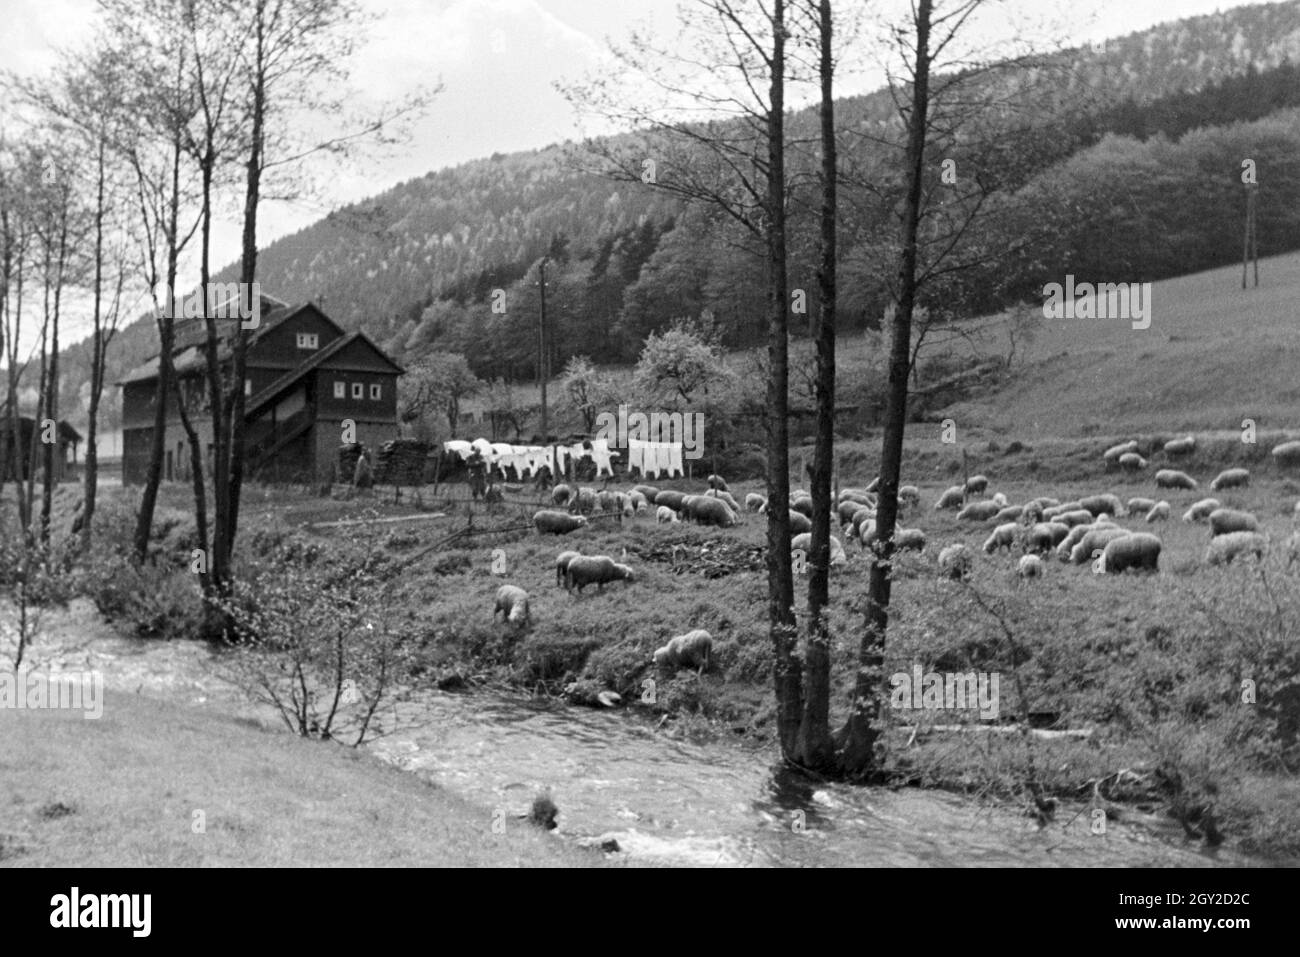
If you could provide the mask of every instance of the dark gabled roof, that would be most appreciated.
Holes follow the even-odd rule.
[[[371,340],[364,333],[357,331],[336,339],[315,353],[303,363],[273,382],[248,400],[245,409],[245,415],[251,415],[290,388],[310,372],[321,367],[330,359],[358,340],[367,346],[392,367],[397,375],[405,374],[405,369],[392,360]]]
[[[180,374],[206,368],[206,323],[200,319],[179,320],[175,327],[176,339],[172,354],[174,369]],[[259,317],[259,325],[248,338],[249,347],[280,325],[308,309],[312,309],[338,331],[340,339],[347,336],[343,329],[310,301],[291,307],[279,300],[264,294],[261,298],[263,310]],[[115,383],[119,386],[155,379],[159,373],[159,355],[154,355],[141,365],[131,370]],[[217,325],[218,339],[218,363],[223,362],[231,357],[230,337],[224,333],[233,332],[234,323],[229,320],[220,320]]]
[[[57,425],[58,434],[62,441],[77,444],[83,441],[83,436],[65,420],[60,419]],[[9,423],[9,407],[7,400],[0,405],[0,440],[10,438]],[[21,407],[18,418],[22,428],[35,429],[37,420],[34,416],[22,414]]]

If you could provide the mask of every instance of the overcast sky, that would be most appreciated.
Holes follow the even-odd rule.
[[[364,99],[378,101],[440,79],[445,87],[416,129],[413,142],[399,154],[349,171],[329,173],[327,206],[343,205],[432,170],[499,152],[531,149],[598,130],[583,127],[553,82],[578,80],[599,70],[608,48],[606,38],[622,39],[641,22],[666,35],[672,33],[676,0],[361,0],[379,19],[353,63],[352,82]],[[1023,20],[1051,21],[1053,34],[1072,45],[1119,36],[1163,22],[1248,4],[1231,0],[1007,0],[1004,13],[987,27],[993,34],[1019,32]],[[0,0],[0,34],[5,66],[30,75],[48,70],[58,47],[78,47],[94,34],[95,0]],[[264,243],[317,219],[328,210],[318,205],[266,206],[258,238]],[[237,229],[232,222],[216,236],[214,263],[225,264],[238,254]],[[878,87],[882,75],[868,69],[839,80],[845,93]],[[872,0],[871,8],[888,8],[905,0]]]

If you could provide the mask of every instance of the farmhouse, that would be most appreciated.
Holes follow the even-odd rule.
[[[372,448],[398,435],[396,380],[405,372],[362,332],[347,333],[311,302],[293,306],[262,294],[260,324],[250,334],[246,357],[245,400],[245,474],[249,479],[274,482],[327,480],[331,475],[346,419],[355,423],[355,441]],[[159,357],[154,357],[122,379],[123,451],[123,484],[144,483],[152,445]],[[211,469],[214,451],[206,366],[206,329],[202,320],[177,320],[173,362],[186,413],[206,446],[206,468]],[[189,480],[190,451],[173,393],[167,397],[164,474],[166,480]],[[227,373],[231,365],[231,338],[239,325],[218,320],[219,362]]]

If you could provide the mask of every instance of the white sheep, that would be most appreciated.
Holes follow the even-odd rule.
[[[586,585],[593,584],[598,585],[598,590],[602,593],[604,584],[620,580],[634,581],[634,572],[629,566],[616,563],[608,556],[580,556],[570,559],[567,569],[566,578],[567,589],[571,591],[576,587],[579,594]]]
[[[1126,507],[1127,512],[1134,517],[1145,516],[1156,504],[1156,500],[1143,497],[1136,497],[1128,500]]]
[[[680,521],[678,513],[667,505],[659,505],[656,510],[656,520],[657,524],[676,523]]]
[[[1021,520],[1025,513],[1026,506],[1007,506],[994,515],[993,521],[999,524],[1010,522],[1016,522]]]
[[[766,499],[760,494],[751,492],[746,495],[745,500],[745,507],[747,511],[757,513],[761,511],[766,505]]]
[[[1131,535],[1126,529],[1114,526],[1093,528],[1071,550],[1069,558],[1071,563],[1077,565],[1083,564],[1093,557],[1095,553],[1105,548],[1111,541]]]
[[[707,477],[706,481],[711,489],[718,490],[725,492],[729,492],[729,487],[726,481],[720,476],[715,474],[711,474]]]
[[[899,503],[912,507],[918,506],[920,502],[920,493],[918,487],[911,485],[903,485],[898,492],[897,499]]]
[[[1211,483],[1211,489],[1216,491],[1230,488],[1245,487],[1249,485],[1250,474],[1249,470],[1242,468],[1232,468],[1222,471]]]
[[[1001,508],[1006,507],[1008,503],[1006,496],[1000,492],[993,495],[991,499],[991,502]]]
[[[513,585],[502,585],[496,592],[493,616],[494,623],[499,612],[502,616],[503,621],[519,628],[530,621],[529,595],[523,589]]]
[[[835,568],[847,564],[847,556],[843,547],[839,540],[831,535],[830,540],[830,565]],[[791,552],[802,551],[806,557],[810,557],[811,551],[811,533],[802,533],[793,537],[791,541]]]
[[[969,477],[966,481],[965,486],[966,492],[972,494],[983,494],[987,489],[989,482],[987,476],[981,474]]]
[[[1168,520],[1171,513],[1171,507],[1169,502],[1162,500],[1154,505],[1146,514],[1146,522],[1151,523]]]
[[[1179,456],[1191,453],[1195,450],[1196,444],[1195,436],[1189,435],[1185,437],[1168,441],[1164,444],[1163,449],[1166,454],[1172,456]]]
[[[1120,467],[1126,471],[1138,471],[1146,468],[1148,464],[1147,460],[1135,452],[1129,452],[1121,455],[1118,460]]]
[[[939,554],[938,563],[939,570],[942,576],[956,580],[965,578],[969,576],[973,562],[971,552],[963,543],[955,543],[944,548]]]
[[[1093,566],[1094,573],[1102,574],[1118,574],[1130,570],[1157,572],[1162,543],[1155,535],[1140,532],[1117,537],[1107,542]]]
[[[1017,566],[1017,574],[1022,579],[1037,578],[1042,577],[1044,570],[1044,566],[1040,557],[1034,554],[1024,554],[1019,560]]]
[[[1184,472],[1170,469],[1162,469],[1157,471],[1154,478],[1157,488],[1163,488],[1193,490],[1198,489],[1198,483]]]
[[[982,547],[985,553],[990,554],[1005,548],[1009,551],[1015,545],[1016,539],[1020,526],[1014,522],[1008,522],[998,526],[984,543]]]
[[[1212,539],[1206,553],[1206,562],[1211,565],[1227,564],[1244,554],[1253,553],[1261,562],[1268,543],[1263,533],[1244,531],[1229,533]]]
[[[540,534],[565,534],[574,531],[587,525],[587,519],[580,515],[574,515],[563,512],[542,510],[535,513],[532,521]]]
[[[1255,532],[1259,531],[1258,521],[1255,516],[1247,512],[1226,508],[1218,508],[1209,514],[1208,519],[1213,537],[1235,532]]]
[[[1115,494],[1110,493],[1088,496],[1080,500],[1079,507],[1090,512],[1094,517],[1106,513],[1115,516],[1122,516],[1126,513],[1123,504]]]
[[[970,521],[985,522],[991,520],[1000,511],[1002,506],[993,501],[978,501],[967,504],[957,515],[957,519],[961,521]]]
[[[1048,522],[1055,521],[1062,515],[1070,512],[1079,510],[1081,506],[1079,501],[1075,500],[1050,506],[1044,509],[1042,515],[1043,520]]]
[[[1095,520],[1096,516],[1091,512],[1085,509],[1076,510],[1057,515],[1053,519],[1054,522],[1067,525],[1072,528],[1079,526],[1092,524]]]
[[[1221,507],[1219,500],[1212,498],[1206,498],[1195,503],[1182,515],[1182,522],[1197,522],[1205,520],[1212,512]]]
[[[919,529],[896,528],[894,543],[896,550],[906,550],[923,551],[927,540],[923,531]]]
[[[701,672],[707,669],[712,647],[712,638],[707,630],[697,629],[675,637],[653,653],[653,661],[657,667],[673,671],[686,667],[698,668]]]
[[[704,494],[708,497],[716,498],[726,504],[734,512],[739,513],[741,509],[739,505],[734,498],[724,489],[710,489]]]
[[[1271,453],[1278,465],[1286,466],[1300,464],[1300,441],[1293,440],[1279,444],[1272,449]]]
[[[1070,531],[1069,527],[1061,523],[1037,523],[1031,527],[1026,538],[1025,546],[1027,551],[1033,553],[1046,553],[1061,543],[1068,535]]]
[[[951,486],[943,492],[936,502],[934,508],[936,510],[952,510],[959,509],[964,501],[965,493],[963,486]]]
[[[627,497],[635,512],[639,513],[647,511],[649,507],[649,503],[644,494],[634,489]]]
[[[1122,455],[1129,453],[1137,452],[1138,447],[1138,443],[1135,439],[1113,446],[1105,450],[1103,454],[1103,458],[1106,463],[1110,463],[1117,462]]]
[[[555,564],[556,574],[556,582],[557,586],[565,584],[566,576],[569,563],[575,558],[580,556],[580,552],[576,551],[564,551],[557,556]]]

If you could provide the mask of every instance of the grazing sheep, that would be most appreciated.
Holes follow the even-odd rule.
[[[952,486],[945,490],[936,502],[934,510],[952,510],[959,509],[964,501],[965,492],[962,486]]]
[[[894,540],[896,550],[906,550],[923,551],[927,541],[925,533],[919,529],[896,529]]]
[[[1129,500],[1126,504],[1127,512],[1135,517],[1146,515],[1156,505],[1156,501],[1152,499],[1143,497],[1136,497]]]
[[[1008,503],[1008,501],[1003,493],[997,493],[990,498],[992,503],[997,505],[999,508],[1006,507]]]
[[[649,507],[649,502],[645,495],[639,492],[634,489],[628,496],[628,500],[635,512],[639,513],[647,511]]]
[[[802,514],[811,519],[813,511],[813,503],[811,497],[804,496],[793,500],[790,506],[791,510]]]
[[[566,575],[569,563],[575,558],[580,557],[580,552],[576,551],[564,551],[557,556],[555,565],[556,571],[556,582],[557,586],[563,585],[566,580]]]
[[[904,504],[910,507],[917,507],[920,503],[920,493],[918,487],[911,485],[903,485],[898,492],[897,499],[900,504]]]
[[[584,515],[592,513],[596,511],[598,503],[596,490],[589,488],[583,487],[578,489],[576,495],[570,504],[570,509]]]
[[[653,500],[656,505],[665,505],[679,512],[682,510],[686,493],[674,490],[664,490],[658,492]]]
[[[685,667],[697,668],[701,671],[707,670],[712,647],[712,638],[707,630],[698,629],[673,638],[664,646],[653,652],[653,661],[657,667],[672,671]]]
[[[868,508],[859,508],[853,515],[848,523],[856,537],[860,532],[861,527],[864,522],[874,520],[876,516],[876,512]]]
[[[573,491],[568,485],[561,483],[553,487],[551,494],[551,498],[552,504],[559,506],[567,506],[572,499]]]
[[[988,522],[1002,509],[995,501],[977,501],[967,505],[957,514],[957,519],[961,521],[969,521]]]
[[[797,534],[805,532],[811,532],[812,524],[810,517],[800,512],[791,510],[788,514],[790,529],[792,534]]]
[[[1146,522],[1150,523],[1169,520],[1171,512],[1171,507],[1168,501],[1162,501],[1155,504],[1146,514]]]
[[[1007,506],[995,514],[993,521],[999,524],[1010,522],[1017,522],[1022,520],[1025,510],[1025,506]]]
[[[1100,522],[1090,524],[1073,526],[1065,537],[1058,544],[1056,550],[1057,558],[1063,562],[1068,562],[1073,549],[1090,531],[1117,527]]]
[[[1249,470],[1242,468],[1232,468],[1222,471],[1211,483],[1211,489],[1216,491],[1226,489],[1248,486],[1250,475]]]
[[[1221,507],[1219,500],[1212,498],[1206,498],[1195,503],[1182,515],[1182,522],[1197,522],[1205,520],[1212,512]]]
[[[766,504],[766,499],[761,495],[757,493],[748,493],[745,498],[745,507],[747,511],[756,513],[761,511]]]
[[[1022,579],[1037,578],[1042,577],[1044,570],[1043,562],[1039,556],[1032,554],[1025,554],[1019,560],[1017,566],[1017,574]]]
[[[1180,456],[1188,454],[1194,451],[1196,446],[1196,438],[1190,435],[1183,438],[1171,440],[1164,444],[1163,449],[1166,454],[1172,456]]]
[[[1162,469],[1157,471],[1154,478],[1157,488],[1164,488],[1194,490],[1198,489],[1198,482],[1182,471],[1167,469]]]
[[[502,620],[514,626],[519,627],[529,622],[530,618],[529,597],[524,590],[514,585],[502,585],[496,592],[493,616],[494,623],[499,612],[502,616]]]
[[[868,493],[877,493],[881,483],[881,479],[878,475],[867,485],[865,491]]]
[[[571,591],[576,587],[579,594],[586,585],[595,584],[602,593],[604,584],[620,580],[633,581],[633,572],[629,566],[615,563],[609,556],[580,556],[570,559],[566,576],[566,587]]]
[[[1272,449],[1271,454],[1279,465],[1293,465],[1300,464],[1300,441],[1293,440],[1279,444]]]
[[[1162,547],[1160,539],[1150,533],[1134,533],[1108,541],[1094,566],[1094,571],[1099,574],[1119,574],[1129,570],[1136,570],[1158,572],[1159,557]]]
[[[1093,513],[1085,509],[1080,509],[1061,514],[1054,517],[1053,521],[1057,523],[1064,524],[1071,528],[1088,525],[1094,523],[1095,517]]]
[[[1027,552],[1043,554],[1060,544],[1069,535],[1070,527],[1060,523],[1038,523],[1031,527],[1026,538],[1025,546]]]
[[[598,507],[601,512],[614,512],[621,511],[618,494],[612,491],[603,489],[596,493],[596,502]]]
[[[983,494],[987,489],[989,481],[988,477],[981,474],[969,477],[966,481],[965,486],[966,492],[970,494]]]
[[[642,495],[650,506],[656,504],[655,501],[660,489],[646,485],[637,485],[633,487],[632,492]]]
[[[860,489],[851,488],[841,489],[837,500],[841,502],[848,500],[852,500],[857,501],[861,504],[874,507],[878,500],[878,496],[874,493],[870,493]]]
[[[871,548],[877,540],[877,527],[874,519],[869,519],[862,522],[858,528],[858,534],[860,542],[864,548]]]
[[[1059,500],[1054,498],[1044,496],[1040,496],[1032,500],[1029,504],[1044,510],[1060,506],[1061,504]]]
[[[1042,517],[1043,507],[1033,502],[1030,502],[1024,506],[1019,520],[1026,526],[1031,526],[1042,521]]]
[[[535,513],[532,521],[540,534],[566,534],[588,525],[585,517],[564,512],[542,510]]]
[[[1255,516],[1247,512],[1226,508],[1219,508],[1210,513],[1208,517],[1212,537],[1235,532],[1254,532],[1259,531],[1258,521]]]
[[[1118,460],[1120,467],[1126,471],[1138,471],[1146,468],[1148,464],[1147,460],[1135,452],[1128,452],[1121,455]]]
[[[724,528],[734,527],[737,523],[737,516],[725,502],[719,499],[705,496],[693,496],[683,505],[690,519],[700,524],[709,525]]]
[[[675,510],[665,505],[657,506],[656,515],[656,520],[657,524],[676,523],[680,521],[678,514]]]
[[[1263,534],[1257,532],[1241,531],[1218,536],[1212,539],[1206,553],[1206,562],[1211,565],[1227,564],[1244,554],[1253,553],[1258,560],[1262,561],[1267,545],[1267,540]]]
[[[963,543],[956,543],[946,547],[939,553],[938,566],[941,576],[955,580],[963,579],[969,576],[972,565],[972,556],[970,551]]]
[[[741,509],[739,505],[734,498],[726,490],[711,489],[705,493],[705,496],[715,498],[725,503],[734,512],[739,513]]]
[[[1135,440],[1131,440],[1111,447],[1104,451],[1103,458],[1106,463],[1113,463],[1118,461],[1122,455],[1136,452],[1138,448],[1138,442]]]
[[[1080,510],[1081,504],[1077,500],[1055,505],[1044,509],[1042,517],[1047,522],[1058,520],[1059,516],[1070,512]]]
[[[1095,516],[1105,513],[1118,517],[1126,514],[1123,504],[1117,496],[1111,493],[1087,496],[1080,500],[1079,507]]]
[[[830,536],[830,566],[835,567],[841,566],[847,563],[847,555],[840,541],[836,537]],[[791,551],[803,551],[806,557],[811,554],[811,533],[802,533],[793,537],[791,541]]]
[[[998,526],[984,543],[982,547],[985,553],[990,554],[1005,548],[1009,551],[1015,545],[1017,533],[1021,527],[1013,521]]]
[[[841,525],[845,525],[850,523],[854,514],[860,510],[871,510],[853,500],[846,500],[839,503],[836,509],[836,514]]]
[[[1117,539],[1129,536],[1131,533],[1125,529],[1113,526],[1095,528],[1085,534],[1081,540],[1074,546],[1069,555],[1070,564],[1081,565],[1093,558],[1094,554],[1103,549],[1111,542]]]
[[[726,481],[722,477],[715,474],[711,474],[706,478],[707,483],[711,489],[719,490],[725,492],[729,492],[729,487]]]

